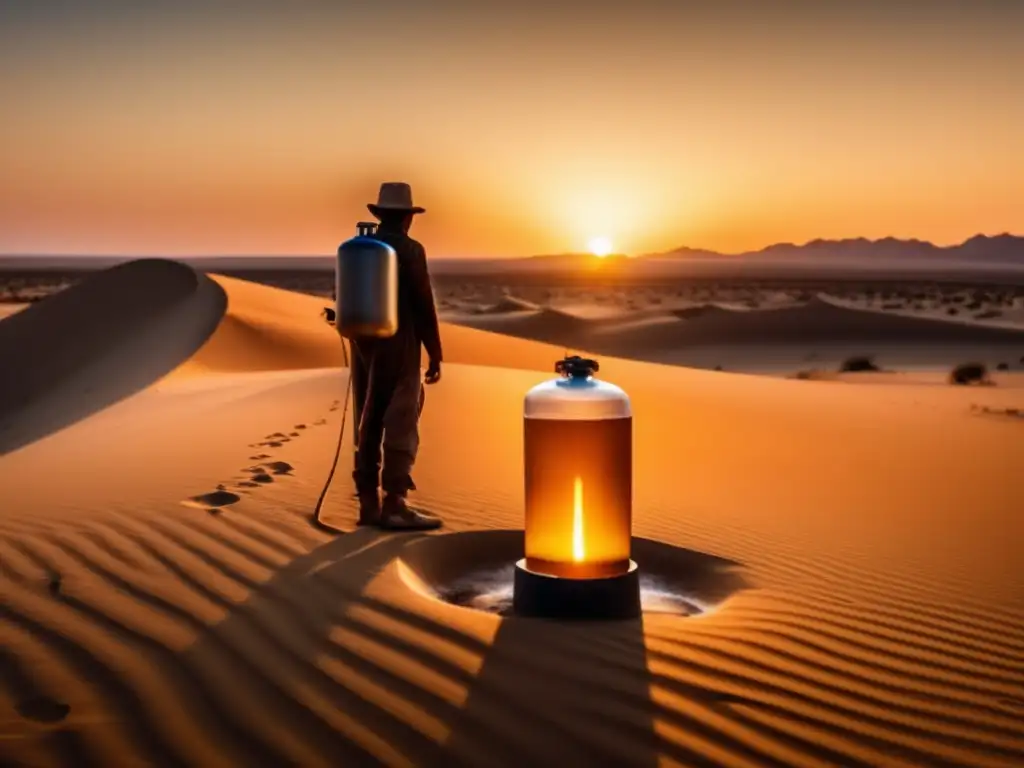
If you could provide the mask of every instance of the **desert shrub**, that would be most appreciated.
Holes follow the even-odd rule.
[[[947,314],[951,316],[954,316],[958,314],[959,310],[955,307],[951,307],[947,309]]]
[[[864,356],[854,356],[843,361],[840,367],[840,372],[876,372],[882,370],[873,361],[872,357]]]
[[[997,318],[1002,316],[1002,312],[995,310],[989,310],[984,312],[979,313],[974,316],[977,319],[986,319]]]
[[[818,371],[812,370],[801,370],[794,374],[793,378],[801,380],[813,380],[818,378]]]
[[[996,366],[996,370],[1001,371],[1009,371],[1009,364],[1005,362],[1001,362]]]
[[[950,383],[960,385],[968,385],[974,383],[984,383],[988,381],[988,373],[985,364],[972,362],[959,364],[951,371],[950,378]]]

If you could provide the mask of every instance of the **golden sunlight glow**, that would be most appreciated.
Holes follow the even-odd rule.
[[[524,421],[524,553],[528,570],[556,577],[584,579],[607,577],[628,571],[631,545],[632,418],[564,419],[526,417]]]
[[[612,252],[613,248],[611,241],[608,237],[601,236],[592,238],[587,245],[592,254],[600,258],[607,256]]]
[[[582,479],[576,476],[574,484],[573,536],[573,558],[575,562],[582,562],[585,558],[583,519]]]

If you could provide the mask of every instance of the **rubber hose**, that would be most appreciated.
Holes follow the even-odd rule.
[[[324,486],[316,503],[311,521],[312,525],[318,529],[333,534],[343,534],[348,532],[322,522],[321,517],[322,507],[333,480],[339,461],[349,409],[349,405],[352,389],[352,373],[349,353],[346,343],[342,340],[342,349],[344,360],[344,366],[348,373],[348,379],[345,389],[344,401],[337,443],[333,461]]]

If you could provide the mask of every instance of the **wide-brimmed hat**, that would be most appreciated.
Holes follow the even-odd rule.
[[[417,214],[424,213],[426,209],[413,205],[411,186],[407,183],[401,182],[384,182],[380,187],[377,203],[368,203],[368,210],[375,215],[380,211],[388,210],[405,212]]]

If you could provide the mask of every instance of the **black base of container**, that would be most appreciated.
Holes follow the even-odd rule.
[[[589,579],[559,578],[527,570],[525,558],[515,564],[513,592],[513,611],[516,615],[538,618],[600,620],[638,618],[641,614],[639,572],[637,564],[631,560],[627,572],[617,576]]]

